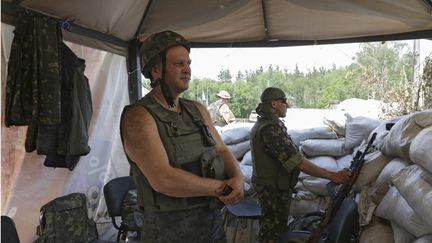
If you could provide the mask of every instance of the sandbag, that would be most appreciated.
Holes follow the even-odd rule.
[[[353,189],[356,191],[360,191],[361,187],[369,184],[376,180],[379,174],[386,164],[388,164],[392,159],[384,155],[379,151],[373,149],[368,153],[364,157],[365,160],[362,168],[354,185]],[[363,152],[367,144],[363,144],[360,148]],[[355,156],[355,154],[352,155]]]
[[[409,155],[412,162],[417,164],[421,166],[427,170],[432,173],[432,127],[430,127],[422,130],[413,140],[410,147],[409,151]]]
[[[381,121],[379,120],[366,117],[359,116],[354,118],[347,114],[346,113],[347,118],[346,122],[345,139],[345,147],[344,145],[345,150],[350,151],[354,148],[360,145],[363,141],[367,139],[369,135],[374,129],[380,125]]]
[[[417,135],[425,128],[432,126],[432,110],[427,110],[402,117],[391,129],[388,135],[384,139],[383,143],[378,147],[380,151],[387,155],[391,157],[400,157],[406,160],[410,160],[409,154],[409,150],[412,142]]]
[[[322,156],[330,156],[337,157],[341,156],[346,155],[345,149],[344,145],[345,143],[344,139],[310,139],[300,142],[300,147],[301,151],[309,157]]]
[[[334,172],[339,170],[338,167],[336,160],[332,157],[328,156],[316,156],[318,157],[313,157],[308,159],[310,162],[318,166]],[[303,172],[300,172],[299,176],[299,180],[302,180],[309,177],[313,177]]]
[[[310,178],[305,178],[302,182],[307,190],[308,190],[314,193],[315,194],[322,196],[328,196],[327,186],[326,186],[330,181],[330,180],[322,178],[312,177],[308,177]]]
[[[400,194],[396,187],[391,187],[382,200],[375,211],[375,215],[386,219],[397,224],[402,227],[408,232],[416,237],[432,233],[432,225],[429,225],[419,217]]]
[[[311,128],[299,130],[288,130],[288,133],[292,140],[296,146],[300,146],[300,142],[309,139],[337,139],[337,135],[336,134],[331,128],[327,127],[314,127],[316,128]]]
[[[413,241],[412,243],[431,243],[432,241],[432,235],[425,235],[423,236],[418,238]]]
[[[394,243],[392,227],[386,222],[382,220],[378,220],[380,221],[374,222],[372,223],[363,228],[360,235],[359,243]]]
[[[400,226],[393,222],[391,222],[391,224],[393,232],[394,243],[411,243],[414,238],[415,240],[415,237],[411,234],[405,230]]]
[[[251,165],[253,164],[252,159],[252,155],[251,150],[250,150],[246,152],[243,157],[241,161],[241,164],[247,165]]]
[[[250,141],[248,140],[241,142],[240,143],[227,145],[228,149],[233,153],[236,158],[236,159],[241,160],[245,154],[246,152],[250,150]]]
[[[351,154],[347,154],[347,155],[342,156],[338,158],[337,158],[336,162],[338,167],[338,170],[342,170],[350,167],[351,163],[353,159],[353,156]]]
[[[422,218],[423,221],[432,226],[432,173],[425,170],[421,167],[417,165],[412,165],[402,169],[398,174],[397,174],[392,178],[392,182],[398,190],[402,196],[412,208],[417,215]]]
[[[312,192],[305,188],[305,187],[301,181],[298,181],[294,188],[295,193],[292,194],[293,199],[298,200],[310,200],[314,199],[318,197],[318,195]]]
[[[378,147],[382,144],[384,139],[388,134],[391,128],[395,123],[401,119],[401,117],[395,117],[397,118],[393,118],[382,121],[381,122],[369,135],[367,141],[370,141],[371,138],[374,133],[378,133],[377,134],[373,143],[374,146]]]
[[[249,184],[251,184],[251,180],[252,176],[253,168],[251,165],[247,165],[240,163],[240,166],[239,164],[242,173],[244,177],[244,181]]]
[[[328,199],[325,197],[317,197],[317,198],[310,200],[299,200],[293,199],[291,200],[290,209],[290,215],[292,216],[299,217],[304,215],[304,214],[318,211],[322,211],[326,209],[327,201]]]
[[[370,193],[370,187],[368,186],[364,186],[361,190],[360,194],[356,194],[359,195],[358,204],[359,222],[360,226],[364,226],[369,224],[372,221],[375,209],[376,209],[377,205],[375,202],[373,202],[369,195]]]
[[[221,133],[220,134],[223,142],[228,145],[231,144],[236,144],[250,139],[250,131],[254,123],[230,123],[220,129]]]
[[[387,192],[391,185],[391,177],[395,175],[402,169],[410,165],[410,162],[406,161],[401,158],[394,158],[387,164],[384,167],[381,171],[374,183],[372,183],[371,188],[371,195],[370,193],[371,198],[374,203],[379,204],[382,199]]]

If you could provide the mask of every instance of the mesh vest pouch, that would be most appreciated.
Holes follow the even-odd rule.
[[[65,196],[56,198],[44,205],[41,209],[40,224],[37,228],[37,233],[40,237],[34,243],[86,243],[98,238],[97,230],[95,222],[91,219],[88,218],[86,199],[86,196],[82,193],[72,193]]]
[[[141,231],[141,229],[143,225],[143,220],[144,214],[143,210],[139,206],[138,202],[137,189],[133,189],[129,191],[128,192],[123,202],[122,215],[122,226],[119,227],[124,227],[126,231],[137,231],[135,232]]]

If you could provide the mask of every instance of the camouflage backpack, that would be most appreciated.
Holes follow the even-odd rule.
[[[40,217],[40,224],[37,228],[37,233],[40,237],[34,243],[86,243],[98,238],[97,228],[95,222],[91,219],[88,218],[86,199],[86,196],[82,193],[71,193],[71,194],[61,197],[55,199],[42,206]]]

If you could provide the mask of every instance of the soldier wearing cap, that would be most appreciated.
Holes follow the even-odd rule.
[[[144,212],[141,242],[226,242],[220,209],[220,203],[231,204],[239,202],[243,197],[243,178],[236,159],[223,143],[211,121],[209,113],[203,105],[195,101],[179,98],[180,94],[188,89],[191,73],[189,53],[190,49],[188,41],[173,31],[164,31],[152,35],[143,42],[140,50],[142,73],[151,80],[152,89],[145,97],[133,104],[125,107],[122,114],[120,128],[124,149],[131,166],[131,170],[138,192],[138,201]],[[222,190],[227,185],[233,188],[231,192]]]
[[[235,121],[235,117],[233,113],[230,109],[228,105],[229,99],[231,98],[230,94],[226,91],[225,90],[221,90],[215,95],[220,98],[219,99],[208,106],[208,110],[209,112],[214,125],[219,126],[224,126],[234,121]]]
[[[258,119],[251,131],[251,146],[253,166],[253,173],[252,180],[254,188],[257,193],[259,202],[262,209],[262,215],[259,221],[259,230],[257,238],[258,242],[279,242],[281,235],[286,229],[292,191],[297,181],[300,170],[313,176],[325,178],[329,179],[337,183],[344,183],[348,181],[351,175],[346,171],[332,172],[315,165],[301,155],[287,133],[287,129],[280,119],[286,116],[287,109],[289,107],[285,93],[280,88],[270,87],[264,90],[260,97],[261,102],[256,109],[258,115]]]

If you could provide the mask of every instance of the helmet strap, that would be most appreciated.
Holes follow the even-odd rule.
[[[162,94],[164,98],[167,103],[169,108],[174,108],[175,106],[175,105],[172,94],[165,80],[166,70],[166,51],[164,51],[161,53],[162,57],[162,78],[158,80],[161,88]]]

